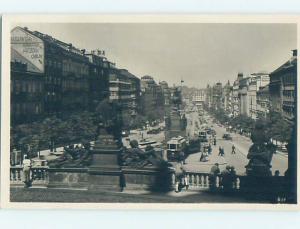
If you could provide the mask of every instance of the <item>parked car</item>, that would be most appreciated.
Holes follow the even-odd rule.
[[[122,137],[128,137],[130,133],[131,132],[127,130],[123,130],[122,133]]]
[[[160,131],[160,128],[156,129],[154,129],[147,131],[147,134],[156,134],[160,133],[161,129]]]
[[[225,133],[222,138],[225,140],[232,140],[232,136],[228,133]]]

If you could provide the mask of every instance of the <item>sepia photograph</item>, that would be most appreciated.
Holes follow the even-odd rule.
[[[6,49],[6,83],[1,88],[7,90],[7,103],[1,103],[8,117],[4,127],[8,136],[7,148],[2,148],[2,190],[7,190],[7,202],[19,204],[73,203],[150,204],[191,204],[199,206],[203,204],[261,204],[269,206],[297,206],[297,74],[298,18],[286,19],[268,17],[266,21],[254,17],[236,18],[211,16],[204,19],[179,18],[172,20],[142,17],[135,20],[108,20],[89,20],[78,17],[74,20],[43,20],[42,16],[27,21],[11,16],[5,26],[7,40],[3,39]]]

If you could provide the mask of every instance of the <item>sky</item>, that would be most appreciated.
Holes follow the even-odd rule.
[[[104,50],[107,58],[116,64],[117,68],[125,68],[137,76],[152,75],[157,82],[165,80],[171,85],[175,84],[180,85],[180,79],[184,80],[184,86],[203,88],[208,84],[213,84],[219,82],[226,83],[229,79],[231,83],[236,79],[238,72],[243,72],[245,75],[261,71],[272,72],[290,58],[292,54],[291,50],[297,48],[297,29],[296,24],[223,24],[183,23],[179,24],[147,23],[95,23],[81,24],[75,23],[71,24],[55,23],[36,23],[32,24],[19,24],[31,30],[36,30],[68,43],[72,43],[76,48],[90,50],[97,49]]]

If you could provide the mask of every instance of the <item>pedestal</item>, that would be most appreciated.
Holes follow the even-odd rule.
[[[121,152],[121,148],[118,147],[112,135],[106,134],[101,134],[95,144],[95,145],[91,152],[92,154],[92,165],[88,168],[89,177],[88,181],[90,190],[109,191],[120,191],[122,186],[121,177],[122,179],[122,173],[121,169],[119,165],[119,160]]]

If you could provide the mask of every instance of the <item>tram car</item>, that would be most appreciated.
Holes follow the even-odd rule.
[[[183,160],[183,157],[185,157],[185,153],[187,144],[186,140],[184,137],[178,136],[180,137],[174,137],[170,140],[167,143],[167,157],[168,161],[178,161]]]

